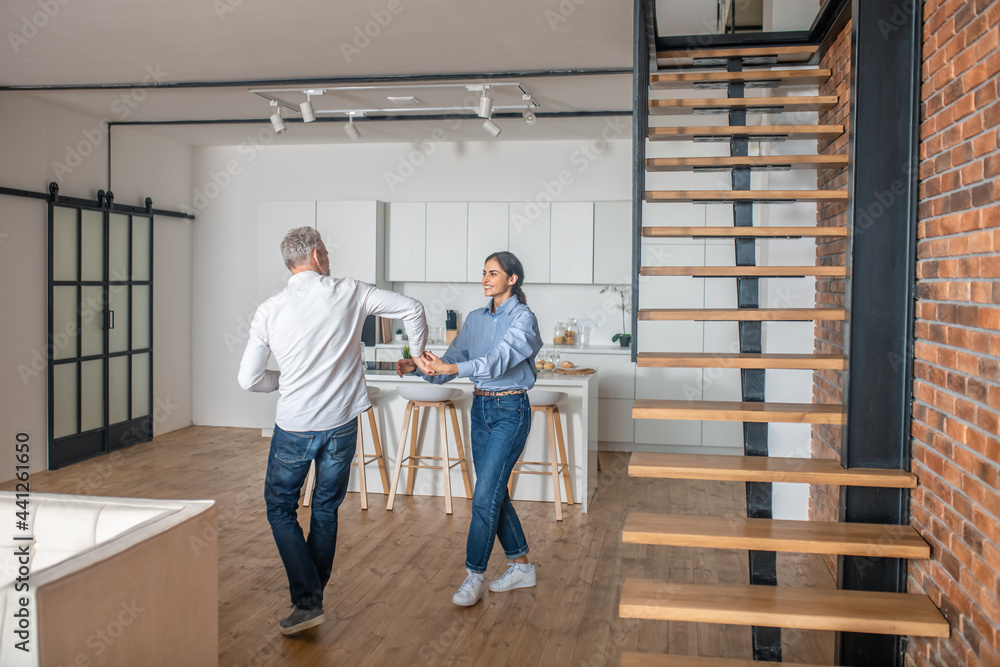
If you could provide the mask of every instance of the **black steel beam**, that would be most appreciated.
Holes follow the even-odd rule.
[[[849,176],[850,200],[848,209],[853,229],[851,248],[852,281],[849,286],[850,322],[847,341],[851,369],[863,369],[857,376],[848,373],[845,389],[848,416],[841,463],[847,467],[909,469],[917,229],[922,3],[891,0],[853,0],[850,162]],[[908,493],[904,490],[848,488],[843,489],[843,521],[908,524]],[[905,559],[843,557],[839,566],[842,589],[905,592],[907,576]],[[905,637],[843,632],[838,642],[841,665],[901,665],[905,649]]]
[[[201,88],[330,86],[368,83],[373,84],[416,83],[463,80],[483,80],[578,76],[595,76],[629,74],[633,71],[629,68],[590,68],[585,69],[536,70],[430,74],[349,76],[331,77],[247,80],[197,81],[153,81],[83,84],[33,84],[0,86],[0,91],[61,91],[139,89],[180,89]]]
[[[4,195],[46,200],[59,204],[92,209],[103,209],[108,208],[100,200],[87,200],[79,198],[66,197],[58,194],[58,187],[52,190],[54,184],[50,184],[50,193],[44,193],[21,189],[0,187],[0,195]],[[190,219],[195,219],[194,215],[182,212],[152,208],[151,201],[147,198],[148,207],[140,207],[125,205],[113,202],[110,207],[111,212],[118,212],[143,215],[154,215]]]
[[[641,242],[642,210],[645,192],[646,143],[648,134],[649,73],[651,59],[647,33],[645,0],[634,0],[633,13],[633,47],[632,170],[633,189],[632,194],[632,260],[631,283],[631,359],[634,364],[637,360],[637,344],[639,297],[639,274],[641,262]]]

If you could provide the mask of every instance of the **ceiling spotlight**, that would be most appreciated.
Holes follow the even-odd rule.
[[[492,97],[487,94],[487,87],[484,86],[477,115],[482,118],[489,119],[492,111]]]
[[[491,120],[487,119],[483,124],[483,129],[495,138],[500,134],[501,128]]]
[[[525,110],[522,114],[523,119],[527,125],[531,126],[535,124],[537,119],[535,114],[530,110]]]
[[[285,132],[286,128],[280,113],[280,108],[276,100],[271,100],[270,105],[276,108],[275,112],[270,117],[270,121],[272,124],[276,133],[279,134]]]
[[[307,101],[300,103],[300,109],[304,123],[309,123],[315,121],[316,119],[315,113],[308,94],[307,95]]]
[[[348,124],[344,126],[344,130],[349,137],[354,140],[357,140],[361,138],[361,134],[356,126],[353,122],[353,116],[350,116]]]

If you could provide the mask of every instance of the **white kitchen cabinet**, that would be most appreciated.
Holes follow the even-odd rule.
[[[550,283],[563,284],[593,284],[594,240],[594,204],[590,202],[556,202],[551,205]]]
[[[425,280],[426,203],[390,203],[387,208],[387,236],[385,277],[388,282],[417,282]]]
[[[425,280],[431,282],[465,282],[467,273],[468,203],[428,203],[426,210],[426,263]]]
[[[385,251],[384,204],[376,201],[319,201],[316,205],[316,226],[324,239],[330,258],[331,275],[339,277],[351,277],[370,284],[383,284],[383,275],[380,264]]]
[[[598,401],[599,420],[598,425],[598,436],[600,441],[605,442],[633,444],[635,431],[632,415],[633,399],[619,399],[603,398]]]
[[[495,252],[509,250],[508,226],[509,222],[509,207],[507,203],[488,202],[490,203],[468,203],[467,282],[481,282],[483,267],[486,257]]]
[[[609,202],[596,202],[594,206],[594,271],[593,282],[598,285],[631,283],[632,259],[632,207],[630,201],[611,201]]]
[[[509,209],[509,250],[517,256],[524,268],[527,284],[541,284],[548,283],[550,278],[550,247],[551,233],[550,206],[531,202],[511,202]]]

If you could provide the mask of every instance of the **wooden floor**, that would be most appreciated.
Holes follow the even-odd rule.
[[[628,454],[602,453],[599,485],[588,515],[572,507],[561,524],[554,522],[551,503],[516,502],[538,572],[537,588],[498,594],[489,593],[475,608],[458,608],[450,598],[464,576],[464,547],[470,512],[468,500],[456,499],[454,516],[445,516],[443,498],[399,497],[395,511],[386,513],[384,495],[370,494],[371,510],[360,512],[358,494],[349,494],[340,513],[340,541],[331,581],[326,591],[326,623],[294,640],[277,633],[277,622],[288,610],[287,582],[266,521],[262,492],[268,441],[251,429],[190,427],[116,453],[31,477],[32,491],[170,499],[216,499],[219,513],[219,654],[221,666],[342,665],[382,667],[446,665],[595,667],[617,665],[622,652],[633,651],[739,658],[750,658],[750,631],[747,627],[620,619],[617,612],[620,591],[626,576],[691,583],[747,583],[747,552],[622,544],[622,527],[629,510],[691,514],[744,514],[743,483],[627,478]],[[778,554],[778,575],[782,585],[834,587],[820,555]],[[785,661],[832,664],[833,633],[785,630]],[[505,561],[497,545],[487,573],[488,580],[503,572]],[[300,512],[306,526],[308,508]]]

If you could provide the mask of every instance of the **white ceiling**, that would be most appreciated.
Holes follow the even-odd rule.
[[[0,27],[7,43],[0,47],[0,85],[120,84],[147,81],[154,77],[165,82],[240,81],[485,72],[630,68],[632,59],[632,0],[422,0],[353,0],[349,2],[302,0],[51,0],[49,17],[38,0],[4,0],[0,6]],[[185,88],[162,90],[37,91],[25,94],[55,105],[109,120],[143,121],[235,118],[258,119],[265,128],[271,108],[244,85],[230,88]],[[542,106],[538,111],[626,110],[631,108],[631,74],[507,79],[521,82]],[[545,139],[599,136],[606,119],[541,119],[532,128],[515,119],[497,121],[505,129],[499,139]],[[239,143],[257,131],[257,125],[188,125],[184,126],[145,126],[145,130],[194,145]],[[366,141],[412,141],[427,136],[441,121],[358,123]],[[337,123],[291,124],[275,143],[317,143],[349,141]],[[455,139],[488,140],[476,121],[445,121]],[[715,7],[715,0],[699,0],[695,3]],[[11,43],[10,32],[23,38]]]

